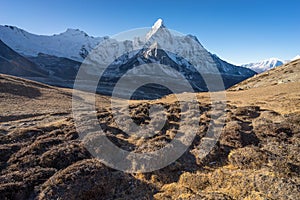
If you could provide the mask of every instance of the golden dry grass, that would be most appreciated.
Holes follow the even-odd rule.
[[[0,109],[0,199],[26,199],[33,197],[40,199],[74,198],[85,199],[203,199],[295,199],[299,198],[300,140],[300,107],[299,60],[275,69],[266,74],[262,74],[245,81],[225,92],[227,105],[225,119],[226,123],[218,142],[214,149],[202,160],[198,158],[199,145],[205,138],[204,133],[210,120],[210,93],[197,93],[197,98],[203,111],[199,119],[199,130],[193,143],[187,152],[178,160],[166,168],[149,173],[126,174],[112,170],[92,158],[78,139],[78,134],[72,118],[72,90],[53,87],[27,80],[5,75],[0,75],[1,98]],[[181,115],[177,104],[178,100],[174,94],[155,101],[130,101],[130,108],[134,119],[141,123],[148,122],[147,110],[150,104],[162,104],[168,107],[168,123],[165,130],[158,133],[149,139],[138,139],[128,136],[115,126],[110,109],[110,98],[96,94],[96,114],[112,142],[124,149],[140,152],[152,151],[164,145],[176,135],[175,128],[178,124],[177,118]],[[115,101],[120,105],[120,109],[126,105],[126,101],[119,99]],[[177,94],[182,98],[190,99],[191,93]],[[93,99],[85,99],[88,103]]]

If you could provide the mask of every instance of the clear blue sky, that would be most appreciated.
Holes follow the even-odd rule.
[[[130,29],[151,26],[158,18],[162,18],[168,28],[184,33],[196,35],[200,41],[210,52],[215,53],[227,61],[237,64],[247,63],[273,57],[277,57],[283,59],[290,59],[300,53],[300,0],[284,0],[280,1],[272,0],[187,0],[138,0],[110,0],[106,1],[78,0],[30,0],[24,1],[8,0],[1,2],[0,13],[0,24],[5,24],[14,25],[36,34],[51,34],[63,32],[68,28],[78,28],[86,32],[90,35],[97,36],[113,35]]]

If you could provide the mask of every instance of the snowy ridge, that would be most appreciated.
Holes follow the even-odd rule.
[[[145,38],[147,39],[145,40],[149,40],[160,28],[165,28],[164,24],[163,23],[162,19],[158,19],[152,27],[151,29],[147,34]]]
[[[163,77],[164,81],[171,82],[178,79],[178,73],[174,73],[174,69],[182,75],[190,82],[195,91],[207,91],[208,89],[206,84],[199,72],[206,77],[215,77],[221,75],[224,81],[224,87],[227,88],[255,74],[255,72],[247,68],[235,66],[224,61],[217,56],[210,53],[203,47],[195,36],[189,35],[179,35],[178,33],[172,34],[172,32],[165,27],[160,19],[152,27],[144,37],[136,38],[132,41],[131,40],[119,41],[109,38],[100,43],[93,52],[89,55],[85,61],[89,65],[87,74],[100,74],[104,71],[103,77],[105,77],[103,84],[112,83],[118,79],[118,77],[122,77],[130,69],[133,81],[134,77],[141,76],[144,78],[151,77]],[[110,95],[111,88],[108,86],[104,90]],[[157,70],[152,64],[161,64]],[[139,66],[145,64],[143,70],[134,66]],[[183,88],[179,86],[177,88]]]
[[[77,29],[68,29],[63,33],[50,36],[38,35],[32,34],[13,26],[0,26],[0,39],[17,52],[25,56],[36,56],[40,53],[51,55],[59,57],[63,57],[82,62],[90,52],[94,52],[90,55],[92,60],[99,62],[100,66],[106,67],[108,63],[114,62],[114,64],[122,64],[132,57],[142,49],[149,48],[155,43],[156,43],[172,57],[174,61],[179,64],[182,64],[182,57],[186,59],[199,70],[210,73],[211,69],[206,63],[214,63],[210,53],[203,47],[195,36],[189,35],[184,35],[180,36],[172,34],[165,26],[162,19],[158,19],[146,35],[142,37],[137,37],[132,40],[119,41],[108,37],[92,37],[84,32]],[[226,64],[223,64],[224,68],[224,72],[228,71]],[[95,69],[90,72],[94,73],[96,69]],[[128,54],[124,56],[124,52]]]
[[[72,87],[80,66],[83,66],[84,74],[88,76],[92,79],[101,74],[100,84],[97,88],[97,91],[102,94],[111,95],[117,80],[130,70],[133,69],[131,75],[133,76],[130,80],[134,84],[137,78],[148,79],[152,77],[161,78],[166,82],[174,83],[179,90],[176,92],[187,92],[180,81],[176,81],[183,76],[191,85],[194,90],[199,92],[211,90],[216,91],[226,89],[239,82],[256,74],[253,70],[233,65],[224,61],[217,56],[212,54],[203,47],[195,36],[189,35],[181,35],[166,28],[162,20],[160,18],[145,34],[138,37],[130,36],[128,40],[105,37],[92,37],[84,32],[77,29],[68,29],[63,33],[50,36],[45,36],[35,35],[18,28],[10,26],[0,26],[0,39],[17,52],[33,62],[42,69],[48,72],[49,76],[44,79],[36,79],[49,84],[59,85],[65,87]],[[161,86],[148,85],[142,88],[137,94],[136,98],[153,98],[152,95],[158,98],[168,94],[170,91]],[[221,77],[224,84],[210,84],[211,88],[209,89],[205,80],[214,80],[215,77]],[[82,80],[83,88],[91,88],[89,80]],[[145,64],[146,68],[135,67]],[[124,88],[125,94],[128,89]]]
[[[133,40],[119,41],[109,38],[100,43],[89,57],[93,62],[97,62],[98,66],[102,66],[102,68],[106,68],[112,61],[114,65],[121,65],[137,54],[140,51],[147,49],[150,54],[154,48],[164,50],[173,61],[179,65],[186,65],[184,66],[192,65],[199,71],[206,73],[219,73],[217,70],[213,71],[218,66],[224,68],[220,70],[224,73],[231,73],[235,66],[223,61],[217,57],[213,57],[200,43],[196,37],[191,35],[175,35],[165,27],[162,20],[160,18],[144,37],[137,37]],[[240,70],[239,74],[243,75],[243,69],[237,67],[236,69]],[[98,69],[93,69],[94,74]],[[250,73],[245,68],[246,74]],[[125,56],[121,54],[125,52]]]
[[[297,60],[300,59],[300,55],[298,55],[294,57],[291,61]]]
[[[277,58],[272,58],[259,62],[255,63],[251,63],[243,65],[242,66],[253,70],[258,73],[262,73],[263,72],[282,65],[287,62],[282,60],[281,60]]]
[[[65,33],[57,34],[51,36],[39,35],[32,34],[13,26],[0,26],[0,39],[6,44],[20,54],[26,56],[36,56],[40,53],[57,56],[60,57],[64,57],[78,61],[82,61],[89,52],[98,44],[105,38],[103,37],[93,37],[89,36],[84,32],[77,29],[67,29]]]

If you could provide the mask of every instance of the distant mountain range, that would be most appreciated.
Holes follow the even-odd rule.
[[[282,66],[276,67],[265,72],[259,74],[237,84],[230,88],[229,90],[233,91],[242,90],[249,90],[253,88],[260,88],[273,87],[277,85],[286,85],[288,82],[291,88],[294,83],[296,86],[300,79],[300,58],[298,58],[284,64]],[[291,91],[287,91],[285,92],[289,92]]]
[[[25,31],[14,26],[0,26],[0,39],[6,44],[20,54],[26,56],[38,56],[39,53],[56,56],[59,57],[63,57],[78,61],[83,61],[88,52],[92,50],[98,44],[106,37],[96,37],[89,36],[84,32],[77,29],[68,29],[63,33],[50,36],[32,34]]]
[[[93,37],[77,29],[69,29],[63,33],[51,36],[35,35],[13,26],[0,26],[0,47],[1,57],[4,61],[1,62],[0,72],[28,78],[53,85],[65,87],[72,87],[81,63],[88,57],[89,60],[97,62],[97,66],[88,69],[84,72],[91,77],[96,76],[103,69],[100,67],[107,67],[98,87],[97,92],[110,95],[116,82],[129,70],[142,64],[160,64],[168,66],[177,71],[187,79],[196,92],[209,91],[203,77],[203,76],[212,78],[216,72],[212,68],[216,68],[223,78],[225,89],[230,87],[235,84],[256,74],[253,70],[233,65],[224,61],[217,56],[210,53],[203,47],[195,36],[189,35],[180,36],[172,34],[165,26],[160,18],[152,27],[146,35],[134,38],[133,40],[120,41],[109,37]],[[137,92],[135,98],[157,98],[170,93],[169,89],[156,85],[150,84]],[[159,74],[149,65],[149,69],[142,76],[147,77],[160,76],[164,79],[173,81],[178,79],[178,75],[173,73],[172,70],[164,69],[163,74]],[[16,71],[16,66],[26,67],[26,73]],[[2,52],[1,50],[9,48],[9,52]],[[10,65],[18,60],[18,65]],[[150,95],[145,97],[145,93],[153,93]],[[93,50],[93,55],[89,53]],[[181,83],[177,83],[179,88]]]
[[[256,72],[258,73],[262,73],[263,72],[282,65],[286,62],[285,61],[275,58],[269,58],[271,59],[264,60],[260,62],[245,64],[241,66],[251,69]]]
[[[272,58],[265,60],[259,62],[246,64],[242,65],[242,67],[245,67],[250,69],[258,73],[262,73],[263,72],[271,69],[277,67],[294,60],[300,59],[300,56],[298,55],[293,58],[294,59],[288,60],[283,60],[276,58]]]

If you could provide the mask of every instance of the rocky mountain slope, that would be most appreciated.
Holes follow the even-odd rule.
[[[17,53],[5,44],[0,40],[0,73],[8,74],[17,76],[30,77],[43,77],[47,76],[47,72],[40,68],[38,65],[22,56]]]
[[[199,118],[192,113],[187,113],[191,119],[199,120],[199,129],[191,146],[177,161],[162,169],[148,173],[136,173],[130,174],[114,170],[106,166],[92,156],[80,140],[71,113],[71,92],[67,89],[58,88],[6,75],[0,75],[1,94],[0,139],[0,199],[7,199],[182,199],[190,200],[195,199],[245,199],[297,199],[299,195],[300,173],[300,147],[300,86],[298,77],[299,60],[270,71],[269,76],[261,74],[246,81],[226,93],[227,101],[224,127],[216,145],[204,159],[199,158],[200,144],[210,139],[205,133],[214,114],[211,109],[210,94],[201,92],[197,95],[201,114]],[[180,102],[172,95],[153,101],[131,101],[129,106],[120,107],[120,112],[124,109],[129,109],[131,117],[140,124],[149,124],[149,110],[151,105],[164,105],[167,118],[164,128],[151,137],[139,138],[126,134],[115,124],[108,97],[96,95],[96,112],[95,113],[109,140],[122,149],[135,152],[150,152],[161,148],[167,144],[176,136],[181,115]],[[274,77],[277,81],[289,79],[291,81],[273,84]],[[90,116],[82,115],[82,121],[89,120]],[[189,99],[189,94],[179,94]],[[120,106],[124,103],[120,98]]]

